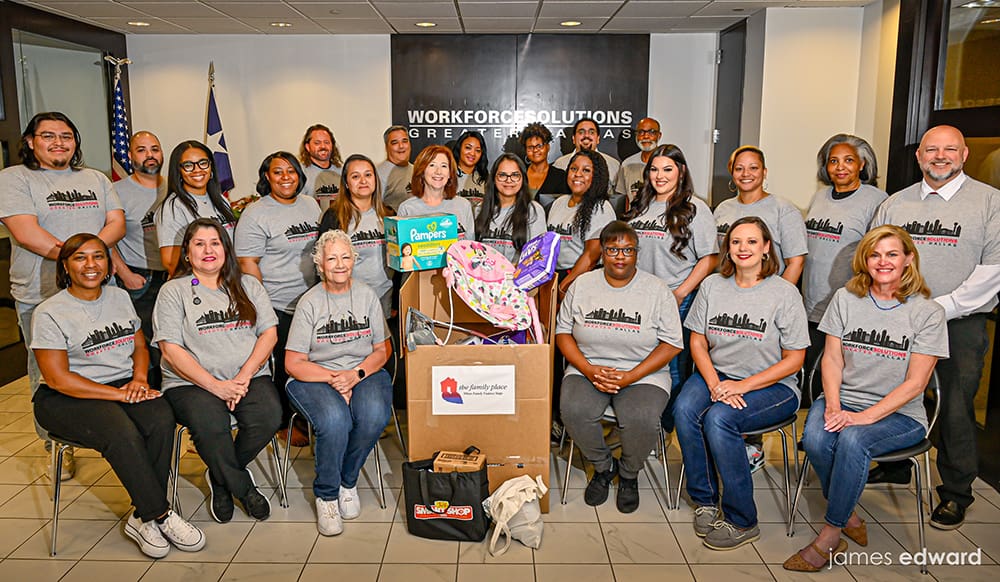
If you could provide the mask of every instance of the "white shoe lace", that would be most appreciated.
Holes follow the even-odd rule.
[[[183,540],[187,541],[191,537],[198,538],[201,531],[192,524],[179,516],[171,510],[166,519],[160,526],[160,528],[166,536],[172,539]]]
[[[695,509],[694,513],[697,517],[707,513],[715,513],[717,509],[713,506],[700,506]]]
[[[332,519],[339,517],[339,507],[337,501],[330,501],[320,500],[319,509],[322,513],[321,517]]]

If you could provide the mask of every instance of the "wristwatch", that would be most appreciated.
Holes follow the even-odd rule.
[[[363,368],[359,367],[355,368],[356,373],[357,372],[359,379],[363,379],[366,377],[366,373]]]

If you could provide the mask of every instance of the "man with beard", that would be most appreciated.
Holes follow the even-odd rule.
[[[393,125],[383,133],[387,159],[377,166],[377,171],[382,187],[383,203],[394,210],[398,209],[399,205],[411,196],[410,186],[413,168],[410,158],[411,154],[411,146],[407,127],[400,125]]]
[[[36,113],[21,135],[19,153],[22,163],[0,170],[0,220],[11,234],[12,250],[10,268],[11,293],[14,298],[18,321],[27,351],[27,371],[33,395],[41,384],[41,373],[31,348],[33,314],[38,304],[60,291],[56,279],[56,261],[64,240],[80,232],[96,234],[110,247],[118,243],[125,232],[125,222],[121,205],[110,181],[99,171],[84,167],[80,133],[71,120],[61,112]],[[74,466],[71,448],[63,457],[62,480],[73,478]],[[36,432],[43,439],[47,439],[47,432],[35,422]],[[46,441],[46,448],[51,447],[51,441]]]
[[[937,488],[940,500],[931,517],[931,525],[938,529],[951,530],[962,526],[967,507],[974,501],[972,484],[977,476],[977,431],[974,409],[974,398],[979,386],[987,348],[986,317],[997,304],[997,294],[1000,289],[1000,190],[966,176],[962,170],[969,153],[962,133],[952,126],[937,126],[928,130],[921,139],[916,157],[924,177],[922,181],[894,194],[881,204],[871,227],[887,224],[900,225],[912,235],[920,254],[920,269],[936,301],[944,307],[948,323],[950,357],[939,361],[937,368],[941,385],[941,409],[938,423],[937,462],[942,484]],[[868,482],[909,483],[911,463],[903,463],[882,464],[871,471]]]
[[[568,167],[570,160],[577,151],[584,150],[598,151],[608,165],[608,176],[613,180],[619,173],[620,163],[616,158],[598,150],[598,146],[600,142],[600,130],[597,122],[589,118],[582,118],[573,125],[573,142],[576,150],[557,159],[552,165],[565,171]],[[609,195],[614,184],[609,183]]]
[[[635,141],[641,150],[622,161],[621,166],[614,183],[615,192],[627,196],[630,202],[642,186],[643,180],[642,176],[643,170],[653,150],[658,146],[661,135],[659,122],[652,118],[643,118],[638,122],[635,132]]]
[[[161,260],[154,217],[154,211],[166,193],[166,181],[160,174],[163,163],[163,155],[161,145],[157,137],[149,131],[138,131],[131,137],[129,154],[134,174],[113,184],[125,212],[125,235],[116,247],[112,247],[112,261],[119,284],[128,291],[142,324],[142,330],[146,338],[153,338],[152,313],[160,287],[168,278],[168,274]],[[155,388],[159,389],[160,371],[159,364],[160,354],[155,345],[149,344],[150,362],[149,382]]]
[[[316,124],[309,127],[305,132],[300,149],[299,156],[306,178],[306,182],[301,193],[315,198],[320,204],[321,208],[325,210],[338,193],[341,176],[342,159],[332,132],[326,125]]]

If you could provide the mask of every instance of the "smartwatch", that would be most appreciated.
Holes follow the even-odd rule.
[[[355,368],[356,373],[357,372],[359,379],[363,379],[366,377],[366,373],[364,369],[359,366],[359,367]]]

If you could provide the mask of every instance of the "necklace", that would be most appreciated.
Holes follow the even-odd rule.
[[[873,303],[877,309],[884,311],[889,311],[897,308],[903,304],[897,300],[896,304],[890,307],[882,307],[873,295],[869,288],[868,294]]]

